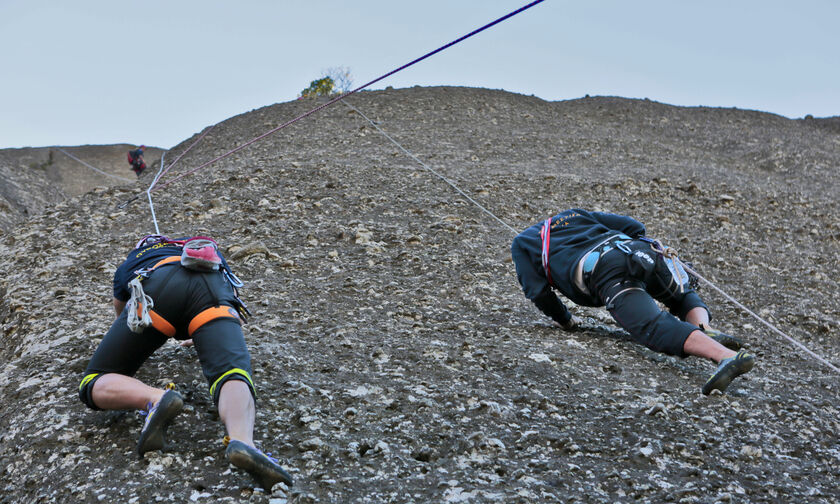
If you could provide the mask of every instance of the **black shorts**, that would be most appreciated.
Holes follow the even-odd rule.
[[[232,288],[219,272],[201,273],[176,264],[159,267],[143,282],[144,291],[154,300],[155,326],[149,327],[141,334],[133,333],[127,325],[127,310],[122,312],[100,343],[88,365],[79,391],[81,400],[92,408],[97,409],[91,398],[91,391],[96,378],[107,373],[116,373],[133,377],[142,364],[171,337],[181,340],[192,338],[213,399],[217,403],[221,386],[230,379],[237,379],[247,383],[254,398],[255,394],[249,355],[241,328],[241,322],[235,310],[235,295]]]
[[[686,356],[683,347],[690,333],[700,328],[684,321],[688,312],[697,307],[708,309],[696,292],[687,287],[683,293],[672,293],[655,286],[649,286],[643,281],[631,275],[625,252],[614,248],[603,255],[598,262],[589,280],[589,289],[597,294],[615,320],[627,331],[635,341],[659,352],[682,357]],[[650,244],[635,240],[627,244],[632,251],[637,249],[650,250]],[[663,303],[669,309],[670,314],[661,310],[654,299]]]

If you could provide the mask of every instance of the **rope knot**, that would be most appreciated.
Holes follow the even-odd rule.
[[[678,255],[677,250],[671,247],[665,246],[658,239],[652,239],[651,242],[651,246],[653,250],[660,254],[669,259],[677,259]]]

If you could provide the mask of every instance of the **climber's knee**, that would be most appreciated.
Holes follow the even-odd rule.
[[[97,407],[93,400],[92,395],[94,384],[103,374],[98,373],[93,373],[85,376],[81,382],[79,388],[79,398],[87,407],[95,410],[99,410],[102,408]]]
[[[222,387],[227,381],[234,380],[238,380],[246,383],[251,393],[252,397],[256,400],[256,392],[255,387],[249,373],[245,369],[235,368],[224,373],[213,382],[210,388],[210,392],[214,402],[218,407],[219,397]]]

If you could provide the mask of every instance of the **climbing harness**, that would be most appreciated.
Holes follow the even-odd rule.
[[[186,268],[201,272],[220,271],[224,278],[233,287],[234,307],[224,306],[211,307],[201,312],[193,318],[189,325],[189,336],[199,327],[205,323],[220,317],[234,317],[246,322],[251,313],[247,306],[239,297],[239,290],[244,285],[228,266],[222,264],[221,258],[218,254],[217,243],[212,238],[200,236],[182,240],[174,240],[162,235],[147,235],[139,240],[136,248],[161,244],[175,244],[183,247],[182,256],[168,256],[150,267],[139,269],[134,272],[136,276],[128,283],[130,297],[126,305],[128,326],[134,333],[141,333],[149,326],[172,338],[176,332],[174,326],[154,311],[154,300],[143,291],[142,282],[160,267],[178,264]]]
[[[592,295],[589,288],[591,275],[601,258],[608,252],[616,249],[625,250],[623,243],[630,240],[629,236],[622,234],[617,234],[606,238],[595,246],[580,259],[575,269],[575,286],[582,292],[587,295]]]

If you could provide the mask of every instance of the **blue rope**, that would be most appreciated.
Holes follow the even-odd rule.
[[[298,121],[351,95],[419,62],[485,30],[544,1],[545,0],[536,0],[471,32],[428,53],[381,76],[333,99],[245,143],[211,160],[164,183],[153,188],[153,191],[159,190],[180,179],[233,154],[258,141]]]

